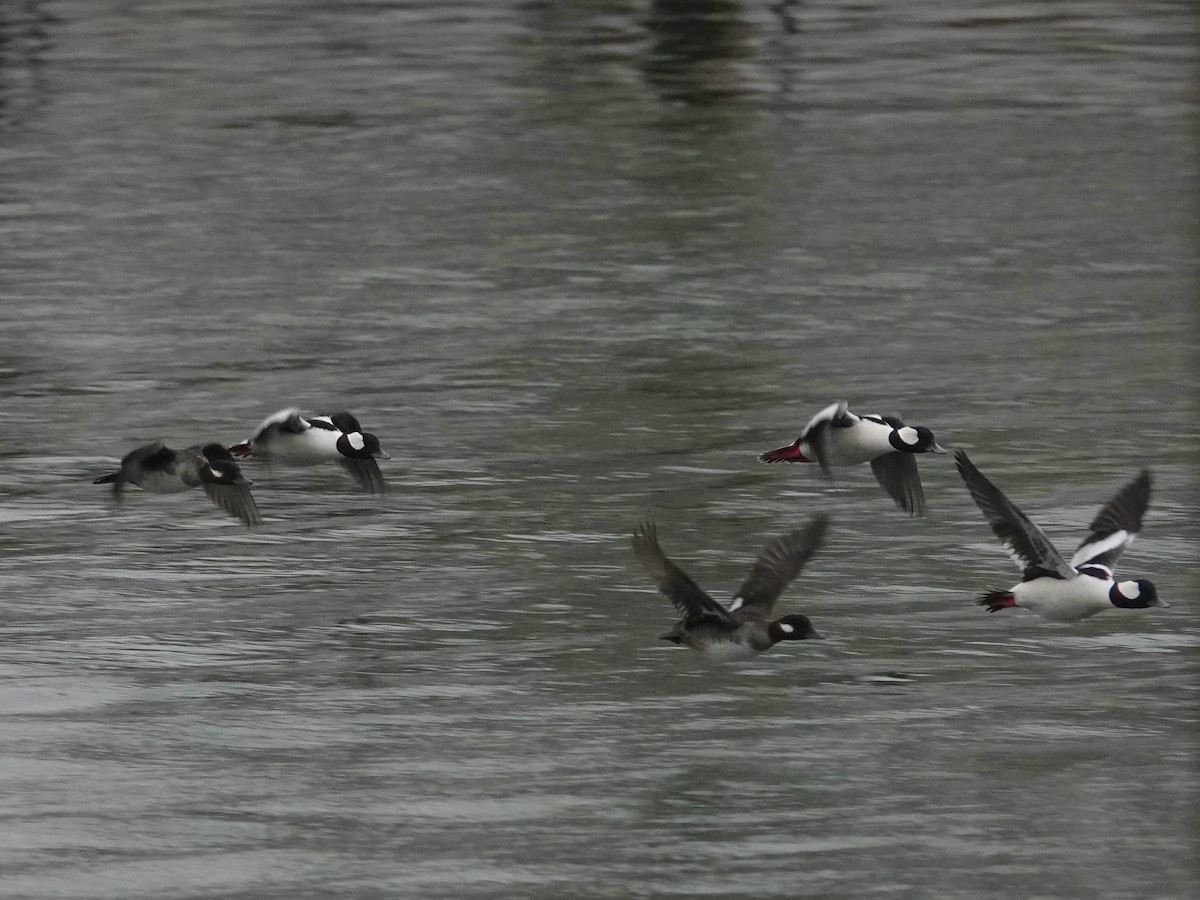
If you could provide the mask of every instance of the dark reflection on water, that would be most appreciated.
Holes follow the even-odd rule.
[[[5,396],[0,462],[0,771],[0,892],[22,897],[583,896],[1192,896],[1200,879],[1193,863],[1197,727],[1195,397],[1194,28],[1184,4],[997,5],[619,2],[488,4],[163,3],[10,3],[0,7],[0,384]],[[1017,577],[944,458],[920,461],[931,512],[911,521],[889,505],[864,469],[827,486],[812,471],[757,465],[756,453],[791,439],[810,412],[835,398],[932,425],[945,446],[961,446],[1068,550],[1102,501],[1143,464],[1156,473],[1155,502],[1122,570],[1153,577],[1173,608],[1061,626],[978,610],[971,598]],[[263,416],[289,403],[356,412],[391,452],[388,498],[359,495],[339,470],[247,467],[266,525],[246,530],[197,497],[131,494],[119,507],[92,480],[137,442],[242,439]],[[630,556],[627,534],[640,517],[655,517],[671,554],[717,595],[740,579],[765,540],[824,508],[835,517],[828,542],[780,605],[812,616],[828,640],[718,667],[656,641],[673,615]]]

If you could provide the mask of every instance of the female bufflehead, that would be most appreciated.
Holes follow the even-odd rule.
[[[1155,586],[1148,580],[1115,582],[1113,569],[1120,555],[1138,533],[1150,500],[1151,478],[1146,469],[1122,489],[1101,509],[1091,524],[1087,536],[1068,563],[1041,530],[973,465],[963,450],[955,452],[956,466],[975,502],[990,523],[992,529],[1024,571],[1022,581],[1007,591],[990,591],[977,602],[992,612],[1011,607],[1023,607],[1046,619],[1061,622],[1075,622],[1114,607],[1123,608],[1168,607],[1167,603],[1158,598]]]
[[[253,483],[244,477],[230,453],[219,443],[211,443],[174,451],[159,441],[134,449],[122,459],[119,471],[95,479],[94,484],[112,483],[114,495],[119,499],[125,484],[134,484],[152,493],[178,493],[200,486],[216,505],[248,526],[262,524],[262,519],[248,487]]]
[[[663,639],[695,649],[711,658],[723,661],[749,659],[780,641],[821,638],[805,615],[788,615],[774,621],[769,618],[779,596],[820,545],[829,521],[826,515],[818,515],[806,526],[779,537],[764,549],[727,608],[712,598],[666,557],[658,543],[655,526],[650,522],[643,523],[633,535],[632,544],[635,555],[683,617]]]
[[[926,452],[943,453],[930,430],[924,426],[908,427],[898,417],[871,415],[859,416],[849,412],[846,401],[840,401],[825,408],[814,416],[791,445],[766,452],[759,457],[762,462],[817,462],[826,476],[831,476],[830,467],[858,465],[869,462],[877,481],[899,506],[911,515],[923,514],[925,506],[924,493],[913,454]]]
[[[261,423],[253,437],[229,448],[230,452],[240,457],[258,456],[288,465],[309,466],[332,461],[343,467],[361,487],[370,493],[386,493],[386,485],[375,460],[392,458],[381,449],[379,439],[373,434],[363,432],[357,419],[347,412],[303,418],[297,408],[289,408],[269,416]]]

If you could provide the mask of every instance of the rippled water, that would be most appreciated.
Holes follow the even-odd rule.
[[[8,3],[0,4],[0,575],[0,895],[16,897],[985,897],[1189,897],[1197,890],[1197,549],[1195,24],[1184,2],[843,4],[828,2],[333,3],[314,0]],[[828,488],[809,470],[756,464],[755,454],[789,440],[812,411],[842,396],[863,411],[898,411],[971,456],[1068,550],[1110,492],[1144,465],[1156,475],[1155,503],[1122,571],[1153,578],[1172,608],[1058,626],[1021,614],[987,616],[970,600],[1016,577],[945,457],[921,459],[930,515],[907,520],[860,470]],[[386,500],[359,494],[339,470],[248,468],[266,525],[247,531],[196,496],[131,495],[118,507],[91,481],[136,443],[242,439],[265,414],[291,404],[354,411],[392,454]],[[821,509],[835,516],[827,543],[780,605],[810,614],[828,641],[779,648],[750,664],[716,666],[656,640],[673,618],[628,551],[633,524],[653,516],[667,551],[720,597],[734,588],[765,541]]]

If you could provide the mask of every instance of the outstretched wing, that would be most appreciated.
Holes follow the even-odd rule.
[[[387,486],[375,459],[370,457],[364,459],[343,457],[336,461],[366,492],[373,494],[387,494]]]
[[[329,421],[340,431],[347,434],[362,431],[361,425],[355,416],[346,411],[341,411],[328,416]]]
[[[247,526],[261,525],[263,520],[247,484],[227,484],[202,481],[202,487],[206,494],[215,505]]]
[[[1151,493],[1151,477],[1149,471],[1143,470],[1138,476],[1126,485],[1104,505],[1091,524],[1087,536],[1076,551],[1070,562],[1072,566],[1082,569],[1095,568],[1095,572],[1083,572],[1111,579],[1116,562],[1124,550],[1142,528],[1142,520],[1149,504]]]
[[[925,498],[914,454],[901,451],[896,451],[873,458],[870,464],[877,481],[889,496],[903,509],[911,515],[923,515],[925,510]]]
[[[972,464],[964,451],[958,449],[955,453],[956,466],[976,504],[988,520],[993,531],[1006,547],[1013,558],[1023,568],[1025,580],[1046,576],[1064,579],[1074,578],[1077,574],[1038,527]]]
[[[661,592],[668,597],[673,605],[684,617],[685,623],[694,624],[704,619],[710,619],[718,624],[736,628],[738,623],[728,610],[705,592],[685,573],[667,558],[659,545],[654,524],[648,521],[641,524],[632,536],[632,547],[635,554],[649,575],[656,581]]]
[[[776,602],[786,587],[799,573],[808,560],[820,546],[829,523],[829,517],[822,514],[813,518],[807,525],[779,537],[766,546],[755,563],[749,575],[738,590],[729,608],[730,612],[741,610],[765,618],[769,616]]]
[[[308,430],[310,426],[308,422],[301,417],[299,409],[293,407],[281,410],[265,418],[258,427],[252,440],[260,441],[267,432],[274,431],[295,434],[300,434]]]
[[[858,421],[858,417],[849,412],[847,401],[839,401],[823,409],[811,418],[802,431],[798,440],[808,443],[823,473],[828,477],[832,475],[829,464],[831,432],[833,428],[849,427]]]

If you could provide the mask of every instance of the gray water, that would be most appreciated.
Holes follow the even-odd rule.
[[[1187,2],[998,3],[458,2],[3,0],[0,7],[0,891],[5,898],[936,897],[1184,898],[1199,890],[1197,475],[1195,25]],[[1153,506],[1121,572],[1154,579],[1171,609],[1107,614],[1070,627],[975,607],[973,597],[1018,578],[944,456],[920,459],[930,514],[912,521],[893,507],[863,467],[827,486],[805,466],[759,466],[755,454],[790,441],[811,412],[841,397],[863,412],[900,412],[971,456],[1069,552],[1106,497],[1144,465],[1157,479]],[[199,496],[131,494],[119,507],[92,481],[137,443],[242,439],[266,413],[288,406],[353,410],[391,453],[386,500],[362,494],[334,467],[292,471],[247,463],[266,525],[245,530]],[[655,518],[665,549],[718,597],[728,597],[765,541],[824,509],[835,519],[826,544],[779,604],[810,615],[828,640],[782,645],[752,663],[720,666],[656,640],[674,618],[628,550],[637,520]]]

